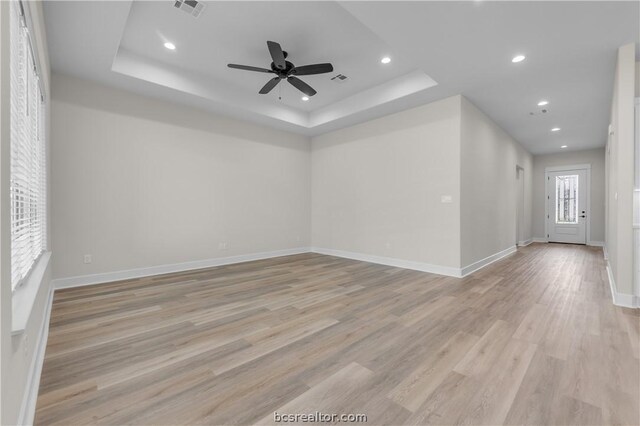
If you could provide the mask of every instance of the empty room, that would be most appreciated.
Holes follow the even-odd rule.
[[[640,1],[310,1],[124,0],[118,1],[0,0],[0,425],[246,425],[261,424],[484,425],[640,425]]]

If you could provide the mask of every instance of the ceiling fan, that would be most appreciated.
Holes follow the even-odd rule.
[[[272,41],[267,41],[268,48],[273,61],[270,66],[270,69],[236,64],[228,64],[229,69],[230,68],[259,72],[276,74],[276,76],[267,82],[258,93],[263,94],[267,94],[284,79],[307,96],[314,96],[317,92],[309,85],[296,76],[313,75],[332,72],[334,67],[329,63],[306,65],[298,67],[286,60],[288,53],[282,50],[280,44]]]

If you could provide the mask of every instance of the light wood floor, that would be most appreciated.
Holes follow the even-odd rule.
[[[613,306],[600,248],[535,243],[465,279],[458,279],[315,254],[300,255],[56,292],[36,414],[36,424],[244,424],[273,422],[273,413],[365,413],[369,424],[639,424],[640,317],[638,311]]]

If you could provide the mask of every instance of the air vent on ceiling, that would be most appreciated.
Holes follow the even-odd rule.
[[[330,80],[338,83],[342,83],[346,81],[348,77],[342,74],[338,74],[330,79]]]
[[[195,17],[199,17],[205,7],[204,3],[194,0],[175,0],[174,7],[183,11]]]

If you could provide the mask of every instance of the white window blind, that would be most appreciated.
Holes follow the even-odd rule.
[[[10,101],[11,105],[10,116],[11,138],[10,178],[11,218],[11,260],[12,288],[18,286],[29,273],[37,259],[46,248],[46,176],[45,107],[34,54],[34,46],[31,41],[20,1],[10,1]]]

